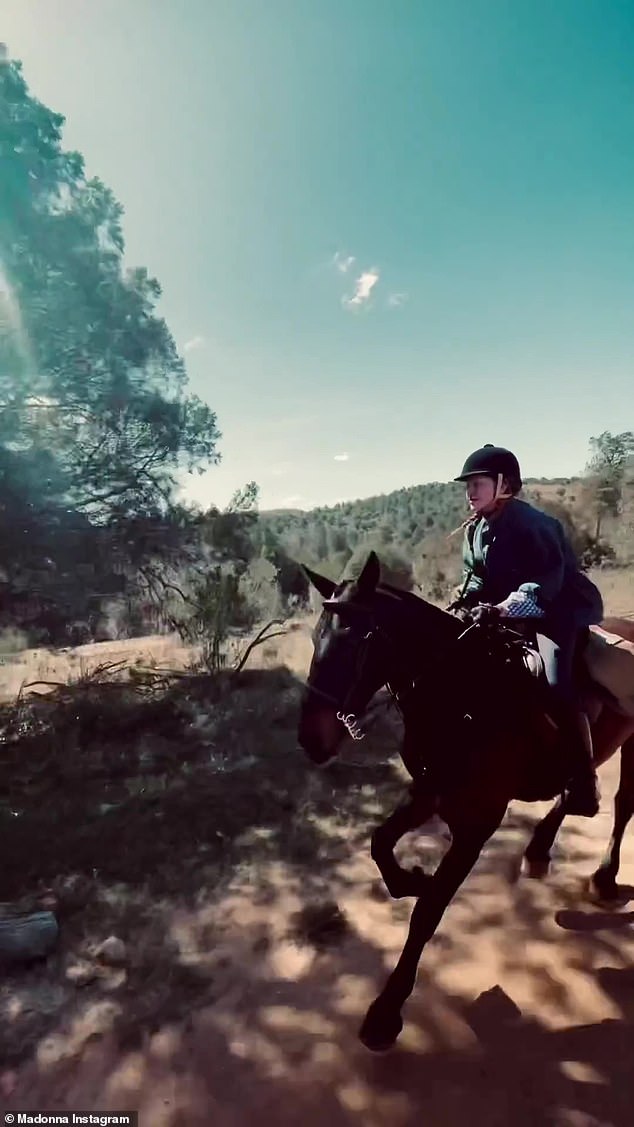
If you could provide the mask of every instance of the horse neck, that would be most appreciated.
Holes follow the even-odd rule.
[[[444,654],[457,640],[464,627],[462,623],[451,615],[416,595],[386,587],[381,593],[382,625],[389,636],[398,654],[398,670],[394,670],[394,675],[415,675],[419,666],[425,664],[425,658],[433,660],[433,651]],[[393,599],[396,592],[398,599]]]

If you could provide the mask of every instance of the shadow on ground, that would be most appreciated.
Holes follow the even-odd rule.
[[[325,951],[301,947],[305,961],[295,963],[293,978],[274,976],[263,952],[240,948],[239,984],[218,981],[216,1002],[142,1037],[134,1047],[122,1042],[116,1025],[93,1036],[79,1058],[73,1051],[73,1027],[48,1037],[7,1102],[11,1108],[37,1106],[54,1113],[75,1106],[140,1108],[141,1120],[158,1127],[170,1125],[237,1127],[256,1119],[289,1127],[318,1124],[405,1127],[426,1123],[439,1127],[459,1127],[466,1122],[489,1127],[592,1127],[628,1127],[631,1123],[631,1079],[634,1057],[631,1030],[634,1013],[634,974],[629,967],[602,967],[594,974],[595,984],[615,1010],[612,1017],[555,1029],[523,1011],[499,983],[470,999],[442,990],[423,973],[408,1012],[408,1024],[398,1048],[380,1058],[369,1055],[355,1040],[358,1022],[384,967],[382,950],[351,932]],[[544,976],[544,988],[550,990],[553,982]]]
[[[327,772],[312,772],[295,745],[300,682],[286,669],[247,671],[237,682],[194,679],[143,705],[122,693],[70,703],[53,732],[43,722],[9,745],[3,818],[3,899],[54,904],[61,920],[61,945],[45,964],[7,975],[0,990],[0,1079],[7,1108],[137,1107],[148,1124],[245,1124],[255,1117],[278,1124],[457,1125],[582,1127],[631,1125],[633,983],[630,912],[610,913],[580,903],[581,880],[597,865],[596,843],[572,824],[560,845],[561,876],[547,886],[509,879],[538,813],[513,808],[454,901],[424,957],[399,1046],[385,1057],[370,1056],[356,1040],[357,1027],[402,947],[412,902],[390,902],[367,857],[371,827],[394,807],[406,783],[394,757],[399,727],[383,719],[361,747],[355,745]],[[437,840],[408,838],[403,855],[433,865],[444,846]],[[111,934],[123,939],[126,953],[116,966],[95,957],[96,945]]]

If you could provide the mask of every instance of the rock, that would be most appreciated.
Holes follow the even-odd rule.
[[[98,970],[92,964],[85,962],[78,962],[68,967],[66,971],[66,978],[74,985],[78,987],[82,987],[95,981],[98,977]]]
[[[110,936],[100,945],[95,953],[97,959],[103,963],[110,966],[121,966],[125,964],[127,960],[127,951],[125,943],[119,938],[115,936]]]
[[[118,990],[123,986],[127,979],[127,972],[125,969],[103,968],[99,977],[101,990],[108,992],[114,992]]]

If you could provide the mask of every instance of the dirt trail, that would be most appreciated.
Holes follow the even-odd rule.
[[[367,839],[350,828],[338,838],[335,859],[317,853],[313,861],[324,892],[337,903],[345,919],[338,932],[313,939],[297,938],[297,913],[306,902],[306,878],[282,859],[262,860],[256,885],[249,870],[238,869],[219,902],[189,900],[173,910],[168,926],[183,968],[211,971],[213,1001],[149,1031],[125,1048],[111,1030],[110,1013],[118,994],[103,991],[69,1015],[39,1043],[34,1058],[1,1076],[4,1105],[12,1110],[139,1109],[141,1127],[244,1127],[255,1122],[278,1127],[360,1125],[369,1127],[632,1127],[631,1078],[634,1073],[634,903],[609,911],[588,902],[583,886],[608,841],[612,798],[618,774],[618,759],[602,770],[603,812],[592,822],[571,818],[561,836],[552,876],[545,884],[514,879],[516,862],[533,823],[549,806],[515,804],[447,913],[425,954],[397,1048],[383,1056],[371,1056],[355,1037],[365,1011],[397,957],[405,937],[411,902],[395,903],[386,898],[368,855]],[[279,654],[297,668],[310,652],[305,629],[284,640]],[[402,846],[408,857],[431,858],[443,847],[439,840],[412,836]],[[620,881],[634,883],[634,835],[626,837]],[[307,770],[303,793],[307,803],[316,784]],[[374,796],[368,790],[365,812],[371,816]],[[333,778],[332,803],[337,804],[337,778]]]

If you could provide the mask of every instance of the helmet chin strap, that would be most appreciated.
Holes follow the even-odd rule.
[[[501,501],[509,500],[513,495],[511,491],[503,491],[504,474],[498,473],[494,496],[492,504],[496,505]]]

